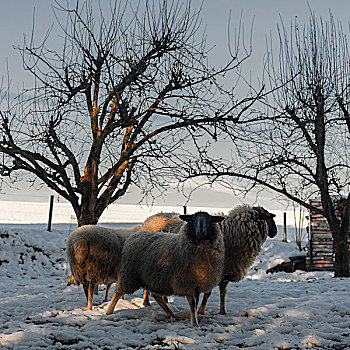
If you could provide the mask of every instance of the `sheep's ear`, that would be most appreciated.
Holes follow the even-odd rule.
[[[267,213],[258,211],[258,218],[262,220],[266,220],[267,218],[266,214]]]
[[[225,218],[222,216],[211,216],[211,221],[215,223],[218,223],[224,220]]]
[[[267,212],[263,213],[260,212],[258,216],[261,219],[266,220],[268,218],[274,218],[276,215],[272,213]]]
[[[192,220],[192,215],[184,214],[183,215],[179,215],[179,218],[184,221],[189,222]]]

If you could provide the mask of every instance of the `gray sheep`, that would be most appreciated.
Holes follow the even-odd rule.
[[[149,217],[145,220],[143,224],[139,227],[138,231],[148,231],[163,232],[167,232],[178,233],[185,222],[179,218],[179,214],[174,212],[160,212]],[[149,292],[144,288],[143,295],[143,304],[145,307],[150,306],[149,296]],[[167,298],[165,296],[163,301],[167,302]]]
[[[261,207],[254,207],[243,205],[231,210],[222,222],[219,224],[223,235],[225,246],[225,261],[223,277],[219,284],[220,292],[220,313],[225,315],[225,298],[227,291],[227,286],[229,282],[237,282],[242,279],[260,251],[262,245],[268,236],[272,238],[277,234],[277,228],[273,219],[276,216]],[[163,223],[163,230],[167,230],[167,225],[165,222],[168,213],[160,213],[153,216],[149,223],[153,222],[157,222],[157,215]],[[204,314],[206,304],[211,292],[205,294],[198,312]],[[169,224],[174,225],[173,221]],[[174,213],[171,214],[174,218]]]
[[[225,244],[225,264],[222,279],[219,285],[220,291],[220,314],[226,314],[225,305],[225,298],[227,291],[228,282],[237,282],[242,279],[260,251],[260,250],[268,235],[271,239],[277,235],[277,228],[274,219],[275,215],[269,212],[262,207],[253,207],[245,205],[231,210],[225,218],[220,224]],[[211,292],[205,294],[198,312],[203,315],[206,304]]]
[[[112,283],[117,282],[120,266],[123,246],[126,238],[132,232],[127,230],[107,228],[94,225],[85,225],[77,229],[70,234],[67,243],[67,254],[68,260],[74,279],[77,284],[83,284],[83,288],[88,302],[88,310],[92,310],[92,305],[93,293],[99,284],[107,284],[105,301],[107,301],[109,289]]]
[[[186,296],[190,307],[192,325],[198,325],[197,306],[200,292],[210,292],[213,287],[219,284],[222,276],[224,261],[224,243],[218,223],[224,219],[219,216],[212,216],[204,212],[199,212],[193,215],[180,215],[180,219],[186,221],[179,234],[159,233],[148,231],[137,232],[129,236],[125,243],[122,256],[122,262],[117,287],[109,305],[107,309],[107,314],[113,313],[116,303],[123,294],[131,294],[140,288],[144,288],[152,292],[155,299],[169,317],[176,317],[161,297],[172,295]]]

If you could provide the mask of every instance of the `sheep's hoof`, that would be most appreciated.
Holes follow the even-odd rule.
[[[147,307],[151,306],[150,302],[143,302],[143,306],[146,307]]]
[[[107,315],[108,315],[112,314],[114,310],[111,310],[107,309],[106,314]]]
[[[79,308],[83,311],[90,311],[93,309],[91,308],[92,309],[86,308],[80,307],[82,308]]]
[[[189,312],[183,311],[179,311],[181,312],[177,312],[175,315],[175,319],[180,320],[184,320],[190,318],[190,316]]]
[[[205,313],[205,309],[201,307],[200,307],[198,311],[198,314],[204,315]]]

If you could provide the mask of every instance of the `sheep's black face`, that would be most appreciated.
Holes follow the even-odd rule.
[[[179,218],[187,222],[188,222],[188,234],[191,240],[196,243],[206,240],[211,240],[213,235],[218,233],[213,231],[213,224],[220,222],[225,218],[221,216],[212,216],[205,212],[198,212],[192,215],[180,215]]]
[[[259,218],[265,221],[268,225],[268,235],[270,238],[274,238],[276,236],[277,232],[277,227],[275,223],[274,218],[277,215],[268,212],[267,210],[262,207],[254,207],[254,209],[258,211],[259,215]]]
[[[266,221],[268,225],[269,229],[268,237],[269,236],[271,238],[275,237],[277,233],[277,227],[273,218],[277,215],[270,213],[266,213]]]

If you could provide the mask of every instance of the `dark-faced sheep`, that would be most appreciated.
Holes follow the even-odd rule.
[[[224,261],[224,244],[218,223],[224,219],[219,216],[212,216],[204,212],[199,212],[193,215],[180,215],[180,219],[186,221],[178,234],[143,231],[134,233],[126,240],[123,251],[121,267],[117,287],[107,310],[107,314],[113,313],[116,303],[123,294],[131,294],[140,288],[144,288],[152,292],[155,299],[169,317],[176,317],[161,297],[172,295],[186,296],[190,307],[192,325],[198,325],[197,305],[200,292],[208,292],[221,281]]]
[[[220,293],[220,314],[226,314],[225,305],[225,298],[227,291],[228,282],[238,282],[244,277],[247,271],[254,261],[267,237],[275,237],[277,233],[277,228],[274,219],[275,215],[269,212],[262,207],[240,206],[230,211],[220,225],[224,239],[225,247],[225,264],[222,279],[219,285]],[[205,307],[211,292],[205,294],[199,310],[200,315],[204,313]]]
[[[74,279],[77,284],[83,284],[83,288],[88,302],[88,310],[92,309],[93,292],[99,284],[107,284],[105,300],[107,302],[108,292],[111,284],[117,281],[120,267],[123,246],[126,238],[131,233],[128,230],[114,229],[93,225],[85,225],[77,229],[70,234],[67,243],[67,256]]]
[[[220,292],[220,313],[225,315],[225,298],[227,291],[227,286],[229,282],[237,282],[242,279],[260,251],[262,245],[268,236],[272,238],[277,234],[277,228],[273,218],[276,216],[262,207],[253,207],[245,205],[231,210],[222,222],[219,224],[223,235],[225,246],[225,261],[223,277],[219,284]],[[163,222],[163,229],[167,230],[167,225],[165,221],[167,217],[166,213],[159,213],[150,218],[149,224],[158,220]],[[205,294],[199,310],[199,314],[204,314],[207,301],[211,293],[210,292]],[[171,225],[175,225],[172,220]]]

